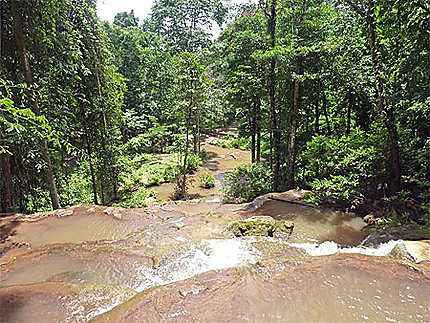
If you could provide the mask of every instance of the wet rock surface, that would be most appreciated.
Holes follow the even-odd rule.
[[[398,225],[396,226],[385,227],[372,233],[367,237],[363,243],[363,245],[368,246],[373,246],[393,240],[407,240],[411,241],[426,240],[430,240],[430,231],[416,225]]]
[[[262,262],[254,266],[205,273],[192,280],[186,280],[173,284],[154,288],[136,296],[121,306],[97,318],[94,322],[152,322],[156,321],[171,322],[230,322],[234,321],[271,322],[361,322],[367,320],[379,322],[386,318],[400,320],[423,322],[430,317],[430,312],[424,295],[430,291],[428,278],[416,273],[410,273],[407,268],[387,260],[368,257],[346,257],[335,256],[327,259],[316,259],[297,264],[285,259],[280,259]],[[390,293],[391,289],[405,293],[400,295]],[[385,276],[389,274],[392,280],[386,281]]]
[[[424,322],[430,321],[430,309],[428,305],[430,263],[386,257],[389,251],[368,249],[343,249],[349,246],[357,246],[366,234],[364,222],[354,216],[270,199],[245,205],[225,205],[215,201],[172,202],[143,209],[128,209],[81,205],[73,208],[27,216],[20,215],[0,220],[0,227],[11,228],[4,231],[0,246],[4,251],[0,259],[0,322],[85,322],[93,319],[108,322],[156,322],[160,321],[185,322],[222,322],[226,321],[283,322],[329,321],[334,322],[383,321],[387,317],[394,320]],[[226,228],[257,221],[265,236],[259,236],[255,225],[248,228],[252,235],[234,238]],[[288,221],[294,221],[295,227],[288,240],[270,237],[271,231],[292,229]],[[424,242],[415,246],[422,256],[429,250]],[[359,255],[360,251],[374,256]]]
[[[389,255],[394,258],[397,259],[418,264],[424,262],[430,262],[430,240],[423,240],[421,241],[402,241],[391,251]]]

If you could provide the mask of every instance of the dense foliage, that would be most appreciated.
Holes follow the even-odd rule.
[[[177,181],[179,198],[186,198],[187,174],[201,163],[200,148],[202,136],[213,128],[237,124],[240,133],[217,140],[221,147],[250,149],[253,166],[242,166],[228,176],[231,194],[246,201],[262,193],[300,187],[312,190],[311,200],[359,210],[371,204],[381,212],[406,214],[408,219],[422,223],[429,212],[430,153],[430,7],[427,1],[377,0],[260,0],[239,7],[222,0],[155,1],[151,14],[140,24],[133,11],[118,13],[113,23],[98,21],[95,0],[48,0],[44,1],[8,0],[0,2],[0,152],[2,212],[29,212],[80,203],[111,204],[142,207],[155,194],[147,187],[169,181]],[[213,179],[208,176],[201,179],[203,186],[211,187]],[[155,158],[155,154],[175,153],[171,159]],[[214,38],[214,25],[224,28],[218,38]]]

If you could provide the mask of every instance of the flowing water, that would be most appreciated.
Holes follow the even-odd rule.
[[[32,247],[39,247],[47,244],[62,243],[79,243],[87,241],[112,240],[118,240],[124,238],[130,233],[142,227],[142,222],[132,220],[122,221],[106,215],[97,214],[95,215],[82,215],[70,216],[62,218],[53,217],[34,223],[24,223],[18,227],[16,237],[20,240],[30,243]]]
[[[329,241],[333,241],[340,244],[347,245],[357,245],[367,234],[366,225],[362,219],[352,214],[348,214],[327,210],[314,208],[292,204],[281,201],[269,200],[261,207],[255,211],[255,215],[268,215],[277,219],[281,219],[295,222],[293,234],[290,238],[289,242],[304,243],[309,242],[309,243]]]
[[[93,210],[89,207],[76,208],[69,217],[48,216],[31,223],[22,222],[18,225],[9,240],[21,246],[4,253],[0,260],[0,322],[80,322],[92,319],[109,322],[154,322],[158,321],[191,322],[198,320],[204,322],[236,321],[261,322],[430,322],[430,273],[428,263],[416,267],[391,259],[388,255],[398,242],[392,241],[373,248],[360,247],[359,243],[367,234],[363,220],[351,215],[269,200],[252,212],[244,211],[243,206],[223,205],[215,200],[202,203],[172,203],[143,210]],[[295,222],[294,232],[287,241],[270,238],[233,238],[225,229],[231,221],[255,215],[266,215]]]

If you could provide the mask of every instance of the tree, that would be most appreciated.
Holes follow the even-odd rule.
[[[378,11],[382,8],[376,4],[374,0],[367,0],[365,6],[361,6],[351,0],[345,0],[346,3],[359,15],[366,21],[368,27],[369,37],[369,43],[371,54],[374,74],[376,82],[377,95],[380,109],[383,115],[385,126],[387,130],[389,138],[390,168],[389,181],[389,185],[391,193],[394,194],[400,190],[401,180],[401,171],[398,132],[397,133],[396,122],[393,107],[389,105],[387,98],[386,87],[386,82],[384,78],[381,63],[381,56],[377,30],[378,26],[378,18],[381,13]]]
[[[176,54],[182,51],[197,51],[210,45],[212,36],[210,33],[213,23],[217,23],[220,27],[225,19],[226,8],[222,0],[209,1],[207,0],[178,0],[174,1],[166,0],[157,0],[152,8],[151,20],[149,24],[152,30],[165,39],[166,39],[169,45],[169,49],[172,53]]]
[[[139,19],[134,15],[134,11],[133,9],[129,12],[131,13],[126,12],[122,12],[115,15],[113,24],[122,28],[133,27],[138,27],[138,25]]]
[[[293,83],[293,101],[292,108],[290,112],[290,123],[289,144],[288,148],[287,165],[286,186],[289,190],[295,188],[295,179],[296,145],[296,137],[299,109],[301,108],[303,91],[302,87],[303,67],[303,57],[299,52],[295,58],[295,77]],[[303,35],[303,28],[306,12],[306,0],[302,0],[302,7],[300,17],[296,26],[297,30],[298,47],[300,46]]]
[[[14,31],[18,53],[25,82],[29,87],[29,99],[35,114],[40,116],[40,112],[36,95],[32,87],[34,86],[32,72],[27,56],[25,45],[25,38],[21,20],[21,15],[19,11],[19,5],[17,0],[11,0],[10,3],[11,10],[14,22]],[[51,198],[52,206],[55,210],[60,207],[58,193],[54,173],[46,139],[42,139],[41,144],[41,152],[46,164],[46,176],[48,183]]]
[[[276,193],[280,187],[280,162],[281,164],[280,155],[280,143],[281,137],[280,130],[278,126],[278,120],[276,106],[276,69],[277,59],[274,52],[276,45],[276,32],[277,10],[277,0],[273,0],[269,1],[259,2],[264,8],[265,15],[267,16],[267,29],[270,39],[270,45],[273,52],[270,62],[270,74],[268,84],[268,88],[270,104],[271,134],[272,133],[271,147],[273,148],[273,189]]]
[[[175,99],[177,107],[175,113],[185,123],[185,138],[186,136],[183,158],[183,163],[181,171],[182,175],[179,179],[179,193],[178,198],[185,198],[187,185],[186,178],[189,154],[190,136],[190,131],[192,127],[192,116],[198,114],[204,99],[204,94],[205,86],[207,81],[206,76],[206,70],[205,66],[201,64],[200,60],[201,54],[188,52],[184,52],[179,55],[174,57],[175,79],[175,86],[172,94]]]

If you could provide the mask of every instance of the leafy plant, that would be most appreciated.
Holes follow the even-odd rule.
[[[363,202],[366,195],[373,189],[376,194],[376,189],[384,180],[381,169],[377,167],[378,163],[381,164],[384,159],[382,149],[377,143],[379,137],[366,135],[363,132],[356,130],[350,136],[345,135],[339,138],[334,137],[316,136],[308,143],[307,150],[304,154],[303,158],[308,161],[308,166],[305,176],[305,181],[309,182],[312,189],[312,194],[307,198],[313,202],[335,204],[339,204],[343,206],[355,205]]]
[[[138,187],[137,191],[128,193],[126,197],[120,202],[114,205],[126,207],[127,208],[146,207],[148,203],[147,204],[147,199],[151,197],[156,197],[156,193],[153,189],[149,190],[143,187]]]
[[[192,152],[190,152],[188,156],[187,163],[187,171],[188,173],[192,173],[196,171],[202,164],[203,163],[202,156],[199,154]]]
[[[208,172],[205,172],[201,174],[199,178],[200,184],[200,186],[207,189],[211,188],[215,186],[215,177]]]
[[[252,164],[246,164],[238,165],[233,172],[229,173],[224,177],[227,184],[224,191],[229,195],[242,201],[246,202],[250,201],[259,196],[270,192],[272,188],[271,179],[273,174],[267,164],[263,163],[256,163]]]

